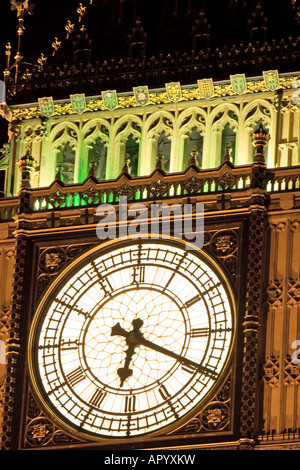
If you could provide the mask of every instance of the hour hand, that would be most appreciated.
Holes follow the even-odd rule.
[[[126,351],[126,355],[124,367],[118,369],[117,372],[120,378],[120,387],[122,387],[126,379],[130,377],[133,373],[133,371],[129,366],[130,363],[133,355],[134,353],[134,347],[130,345]]]
[[[125,338],[130,334],[125,329],[121,327],[120,323],[118,321],[112,328],[111,332],[111,336],[124,336]]]
[[[121,380],[120,385],[122,387],[126,379],[130,377],[133,373],[133,370],[129,366],[133,356],[135,353],[135,348],[140,342],[140,334],[139,330],[143,323],[143,321],[139,319],[135,319],[132,323],[133,327],[132,331],[128,332],[118,323],[112,327],[111,336],[122,336],[126,338],[126,343],[128,347],[126,351],[126,355],[124,367],[118,369],[117,372]]]

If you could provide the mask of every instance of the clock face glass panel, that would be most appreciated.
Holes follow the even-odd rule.
[[[31,374],[39,394],[53,413],[69,426],[84,433],[105,438],[127,438],[164,430],[186,417],[212,390],[228,361],[233,338],[234,323],[233,304],[230,290],[216,266],[194,250],[186,251],[182,245],[170,242],[146,242],[142,241],[111,247],[102,252],[95,252],[66,276],[62,276],[43,303],[34,321],[30,350],[31,364]]]

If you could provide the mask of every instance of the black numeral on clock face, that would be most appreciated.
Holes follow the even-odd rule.
[[[191,337],[194,338],[203,337],[207,337],[209,334],[209,328],[207,327],[203,327],[205,328],[193,328],[190,333]]]
[[[198,302],[201,298],[201,295],[199,294],[195,296],[189,300],[185,303],[186,308],[188,308],[192,306]]]
[[[140,283],[144,283],[145,281],[145,266],[134,266],[133,269],[132,279],[132,283],[138,284]]]
[[[73,388],[75,386],[83,380],[85,379],[85,375],[84,372],[81,367],[78,367],[68,374],[66,376],[67,380]]]
[[[171,396],[167,389],[166,389],[165,385],[161,385],[159,389],[159,392],[161,396],[164,400],[166,400]]]
[[[134,396],[126,396],[125,399],[125,410],[124,408],[125,413],[127,413],[134,412],[136,409],[136,397]]]
[[[89,402],[89,403],[91,406],[100,407],[107,394],[108,393],[101,389],[96,389]]]
[[[181,366],[182,370],[184,370],[184,371],[189,373],[190,374],[195,374],[193,373],[197,372],[197,368],[196,367],[192,365],[187,365],[185,364]]]

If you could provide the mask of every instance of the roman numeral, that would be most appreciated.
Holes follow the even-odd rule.
[[[207,327],[203,327],[205,328],[193,328],[190,333],[190,334],[192,338],[201,337],[205,337],[209,335],[209,328]]]
[[[83,380],[85,379],[85,375],[84,372],[80,366],[79,367],[73,370],[73,371],[66,375],[67,380],[73,388],[75,386]]]
[[[170,394],[164,385],[161,385],[159,389],[158,390],[161,396],[164,400],[166,400],[171,396]]]
[[[78,314],[82,314],[85,318],[89,317],[89,313],[79,308],[78,305],[74,305],[68,304],[62,300],[58,299],[55,299],[58,304],[64,307],[65,307],[71,311],[74,311],[78,313]],[[58,307],[57,310],[57,311],[61,313]]]
[[[113,289],[108,279],[102,276],[93,260],[91,263],[98,278],[98,281],[104,291],[106,295],[111,296],[111,293]]]
[[[79,344],[79,340],[78,339],[74,340],[70,340],[70,339],[67,341],[63,339],[62,338],[61,345],[61,349],[62,351],[69,350],[74,350],[78,349]]]
[[[107,394],[107,392],[103,391],[104,390],[97,388],[89,401],[89,403],[90,405],[96,407],[100,407],[101,404],[105,398]]]
[[[126,396],[125,399],[125,410],[124,408],[125,413],[128,413],[133,412],[137,409],[135,408],[136,402],[136,398],[133,394],[132,396]]]
[[[188,308],[194,305],[195,304],[200,300],[201,300],[201,296],[202,295],[198,294],[192,298],[185,303],[186,308]]]
[[[181,367],[183,371],[190,373],[190,374],[194,374],[198,370],[195,366],[191,365],[189,365],[183,364]]]
[[[145,266],[134,266],[133,269],[132,279],[132,283],[141,283],[145,282]]]

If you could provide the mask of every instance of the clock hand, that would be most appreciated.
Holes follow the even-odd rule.
[[[132,357],[135,353],[135,347],[141,344],[137,340],[141,334],[138,329],[143,325],[143,320],[137,319],[132,322],[133,327],[132,331],[128,332],[123,328],[121,326],[119,322],[112,327],[111,336],[119,335],[126,338],[126,344],[128,345],[128,349],[126,351],[126,355],[124,367],[119,368],[117,372],[121,380],[120,386],[122,387],[126,379],[132,375],[133,371],[129,367]]]
[[[151,349],[175,359],[182,364],[197,370],[204,373],[206,375],[215,378],[217,377],[217,373],[212,370],[193,361],[172,351],[154,343],[142,337],[140,341],[140,344]]]
[[[132,349],[133,346],[133,352],[135,346],[142,345],[163,354],[173,358],[187,367],[191,367],[203,373],[208,376],[215,378],[217,377],[217,373],[210,369],[197,363],[168,349],[154,343],[144,338],[142,334],[139,330],[143,324],[143,320],[137,319],[132,322],[134,328],[130,333],[123,329],[118,322],[112,329],[111,335],[118,335],[122,336],[126,338],[126,342],[129,347],[126,352],[127,354],[125,362],[126,367],[127,367],[126,371],[128,371],[128,360],[128,355],[131,354],[129,362],[130,361],[134,352],[131,355]],[[120,372],[126,374],[123,369],[117,370],[120,377]],[[132,369],[129,369],[131,372],[128,377],[132,374]]]

